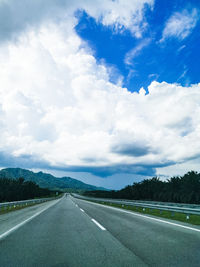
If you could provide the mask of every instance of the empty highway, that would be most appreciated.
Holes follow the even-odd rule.
[[[172,266],[200,266],[200,228],[172,221],[157,220],[152,217],[144,216],[138,214],[77,199],[70,196],[64,197],[60,200],[56,200],[41,204],[21,210],[0,215],[0,267],[37,266],[57,266],[92,267],[101,266],[105,267],[110,266]]]

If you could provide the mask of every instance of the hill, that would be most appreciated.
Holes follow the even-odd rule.
[[[22,177],[27,181],[32,181],[39,185],[39,186],[43,188],[47,188],[53,190],[64,190],[68,189],[68,191],[72,190],[107,190],[104,188],[98,187],[88,184],[82,182],[76,179],[69,177],[64,177],[60,178],[53,176],[53,175],[41,172],[35,173],[31,171],[25,169],[17,168],[7,168],[0,170],[0,178],[8,178],[17,179],[21,177]]]

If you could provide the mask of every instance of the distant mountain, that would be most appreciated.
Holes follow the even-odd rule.
[[[81,190],[106,190],[105,188],[99,187],[84,183],[76,179],[74,179],[70,177],[64,177],[60,178],[53,176],[53,175],[41,172],[35,173],[31,171],[25,169],[17,168],[6,168],[1,170],[0,171],[0,178],[7,178],[18,179],[19,177],[23,177],[24,179],[28,181],[32,181],[39,185],[40,187],[47,188],[54,190],[64,190],[68,189],[74,190],[72,189]]]

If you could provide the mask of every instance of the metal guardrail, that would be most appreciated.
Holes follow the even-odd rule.
[[[138,201],[120,200],[115,199],[95,198],[83,196],[76,194],[72,194],[74,197],[82,199],[95,201],[100,202],[98,201],[113,204],[117,204],[130,206],[141,207],[144,209],[147,208],[152,209],[156,209],[161,211],[164,210],[172,212],[172,213],[177,212],[186,214],[186,218],[189,219],[189,215],[200,215],[200,205],[192,205],[182,204],[185,206],[180,206],[181,204],[172,203],[168,203],[156,204],[149,203],[146,201],[142,202]]]
[[[32,204],[37,204],[52,200],[56,199],[56,197],[51,197],[53,198],[46,198],[36,199],[24,200],[20,201],[8,202],[0,203],[0,211],[4,210],[8,210],[12,209],[25,207]]]

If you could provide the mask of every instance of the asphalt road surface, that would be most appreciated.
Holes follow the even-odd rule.
[[[185,267],[200,266],[200,228],[188,225],[170,221],[156,220],[152,217],[144,216],[134,213],[73,198],[64,196],[61,200],[52,201],[18,211],[5,214],[0,216],[0,267],[37,266],[48,266],[103,267],[112,266],[116,267],[121,266],[125,267],[144,266],[180,266]]]

